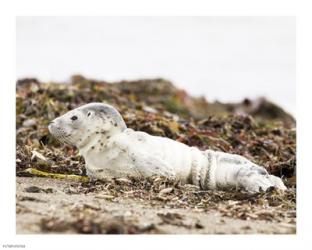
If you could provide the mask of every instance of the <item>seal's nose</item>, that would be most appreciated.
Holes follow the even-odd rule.
[[[54,121],[50,121],[48,125],[48,129],[50,132],[51,134],[52,132],[52,126],[54,125]]]

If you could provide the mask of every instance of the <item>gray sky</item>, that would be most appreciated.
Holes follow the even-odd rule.
[[[170,80],[179,87],[183,88],[193,95],[205,95],[209,101],[217,100],[224,101],[239,101],[246,97],[255,97],[264,96],[272,100],[294,114],[296,105],[295,94],[296,88],[295,84],[296,56],[295,17],[290,17],[17,17],[17,77],[36,77],[42,80],[66,81],[73,74],[79,73],[89,77],[112,81],[123,79],[162,77]]]

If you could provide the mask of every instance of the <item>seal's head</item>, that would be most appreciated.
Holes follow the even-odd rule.
[[[107,104],[99,103],[89,103],[68,112],[52,121],[49,125],[49,130],[52,135],[56,137],[60,141],[76,147],[81,148],[86,145],[96,137],[107,138],[113,134],[121,132],[126,129],[126,125],[122,117],[118,111],[113,107]]]

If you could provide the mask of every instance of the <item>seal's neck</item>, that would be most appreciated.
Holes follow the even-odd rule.
[[[105,147],[110,139],[113,136],[122,132],[121,129],[117,128],[114,128],[109,131],[101,132],[96,132],[89,135],[79,144],[77,146],[81,155],[84,157],[90,152],[93,151],[97,150],[100,148],[105,148]]]

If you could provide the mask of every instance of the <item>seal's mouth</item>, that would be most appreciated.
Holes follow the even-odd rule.
[[[54,122],[50,122],[48,128],[51,134],[58,140],[63,143],[69,144],[70,145],[75,146],[75,144],[72,139],[70,134],[68,134],[60,127],[56,126]]]

